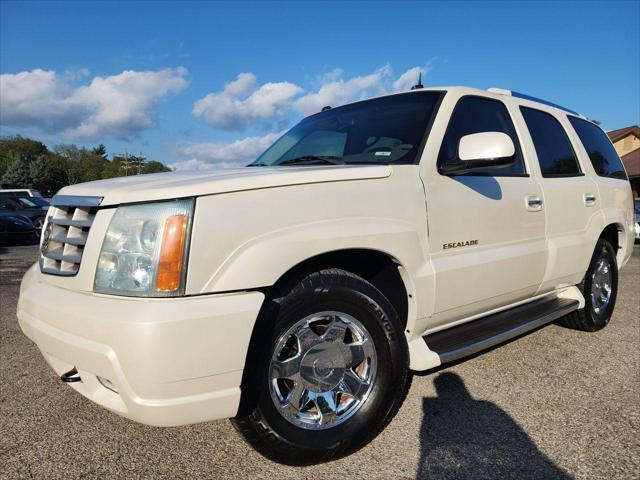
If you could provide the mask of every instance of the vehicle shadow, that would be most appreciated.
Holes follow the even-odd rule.
[[[472,398],[460,376],[450,372],[443,372],[434,380],[437,396],[423,398],[423,419],[420,433],[421,445],[420,462],[417,479],[572,479],[543,454],[523,429],[504,411],[493,403]]]
[[[460,183],[480,194],[492,200],[502,200],[502,191],[499,183],[493,176],[458,175],[450,178]]]

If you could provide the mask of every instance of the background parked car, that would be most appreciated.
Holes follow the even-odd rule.
[[[29,242],[32,243],[36,242],[38,238],[35,227],[29,218],[21,215],[0,211],[0,245],[10,245]]]
[[[17,215],[21,215],[30,219],[39,235],[43,225],[49,205],[47,201],[40,197],[7,197],[0,196],[0,211],[8,213],[12,213]]]
[[[33,189],[0,189],[0,197],[7,197],[5,196],[13,197],[17,196],[38,197],[42,197],[41,193],[37,190]]]

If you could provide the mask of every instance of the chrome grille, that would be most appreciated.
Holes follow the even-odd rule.
[[[63,276],[72,276],[78,274],[86,241],[98,207],[102,201],[102,197],[88,197],[61,195],[53,196],[47,216],[46,224],[43,229],[40,247],[40,255],[39,262],[42,273]]]

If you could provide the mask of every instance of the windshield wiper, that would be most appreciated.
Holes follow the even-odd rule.
[[[299,165],[304,164],[320,164],[341,165],[345,164],[341,157],[335,156],[322,156],[306,155],[286,160],[275,165],[291,165],[295,164]]]

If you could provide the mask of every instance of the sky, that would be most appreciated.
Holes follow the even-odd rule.
[[[110,154],[143,154],[150,160],[159,160],[178,169],[204,169],[246,164],[255,158],[286,129],[320,108],[410,88],[422,71],[425,86],[463,85],[481,88],[498,87],[521,92],[561,104],[600,122],[606,131],[640,123],[640,1],[574,2],[191,2],[36,2],[0,0],[0,135],[21,135],[41,140],[51,147],[67,142],[89,147],[102,143]]]

